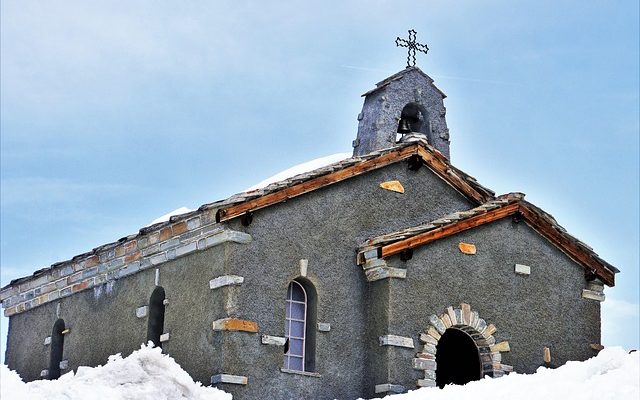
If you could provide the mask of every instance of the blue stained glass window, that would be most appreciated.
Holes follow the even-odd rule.
[[[305,336],[307,312],[307,295],[302,285],[296,281],[292,281],[289,285],[287,294],[286,307],[286,314],[285,335],[288,340],[288,350],[285,354],[284,367],[286,369],[304,371],[305,349]]]

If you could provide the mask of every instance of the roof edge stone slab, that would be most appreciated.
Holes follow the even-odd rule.
[[[599,278],[612,288],[615,284],[615,275],[619,270],[599,257],[592,248],[571,235],[549,214],[525,200],[523,193],[508,193],[470,210],[452,213],[429,223],[372,238],[363,243],[357,251],[357,261],[359,265],[364,265],[373,258],[385,258],[476,227],[511,216],[522,220],[569,257],[585,268],[585,275],[592,278]]]
[[[122,245],[89,257],[78,262],[68,262],[30,279],[25,279],[20,283],[10,284],[2,290],[2,306],[7,317],[97,286],[159,265],[191,253],[229,242],[245,244],[251,242],[251,236],[246,233],[225,229],[221,225],[213,223],[205,226],[197,225],[194,229],[181,228],[175,229],[181,233],[169,237],[169,231],[161,230],[145,238],[126,242]],[[176,228],[169,226],[164,229]]]

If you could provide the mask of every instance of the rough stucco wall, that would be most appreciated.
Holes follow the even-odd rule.
[[[570,360],[584,360],[597,354],[590,347],[590,343],[600,343],[600,302],[580,298],[585,284],[584,269],[539,235],[524,222],[514,223],[509,217],[499,221],[437,241],[415,249],[413,258],[405,263],[396,256],[387,259],[388,265],[407,269],[407,280],[394,279],[390,290],[391,308],[390,326],[398,334],[414,338],[415,343],[419,343],[418,336],[428,325],[429,315],[442,313],[447,306],[459,307],[460,302],[466,302],[487,322],[495,325],[498,329],[494,336],[497,342],[507,340],[512,352],[502,354],[502,363],[513,365],[515,372],[532,373],[543,364],[543,347],[550,347],[553,365],[559,366]],[[411,389],[421,374],[411,368],[414,351],[399,348],[394,351],[395,381]],[[457,247],[460,242],[473,243],[477,248],[477,255],[465,255]],[[514,274],[515,263],[531,266],[531,275],[525,276]]]
[[[425,108],[428,113],[428,121],[424,122],[421,130],[427,137],[429,143],[449,158],[449,131],[446,124],[445,114],[446,110],[444,106],[442,93],[435,87],[431,81],[415,69],[404,73],[401,78],[392,81],[384,87],[366,97],[360,117],[357,136],[358,145],[354,149],[354,155],[362,155],[377,150],[393,146],[396,142],[396,137],[399,119],[404,106],[411,102],[416,102]]]
[[[221,372],[248,376],[249,384],[245,386],[226,384],[219,385],[239,398],[356,398],[372,390],[378,379],[366,375],[379,366],[366,354],[372,349],[384,354],[387,350],[378,346],[378,330],[369,326],[370,316],[377,318],[379,303],[368,303],[367,286],[362,270],[355,262],[355,250],[366,238],[433,219],[452,211],[472,207],[469,202],[424,167],[416,172],[408,170],[406,163],[402,162],[317,191],[255,213],[252,225],[245,228],[237,221],[231,221],[231,228],[252,234],[253,241],[230,259],[228,273],[244,276],[245,280],[235,297],[239,318],[258,321],[261,333],[278,336],[284,336],[285,295],[288,283],[300,274],[299,259],[308,259],[308,277],[315,285],[318,295],[318,321],[331,323],[331,332],[317,332],[316,370],[323,378],[294,375],[280,372],[283,361],[283,348],[259,344],[259,335],[240,332],[218,332],[239,357],[226,357]],[[407,190],[404,195],[380,189],[379,183],[397,178]]]
[[[173,356],[195,379],[208,385],[211,374],[225,373],[249,376],[248,386],[220,385],[239,398],[284,398],[293,397],[322,398],[355,398],[372,389],[378,378],[365,375],[377,369],[376,360],[384,363],[388,349],[378,347],[378,328],[370,329],[369,323],[383,327],[387,318],[378,319],[380,303],[369,297],[362,269],[355,264],[355,249],[366,238],[433,219],[455,210],[471,208],[472,204],[428,170],[409,171],[404,161],[256,212],[253,224],[245,228],[236,220],[230,222],[230,228],[252,234],[253,242],[245,245],[229,243],[182,257],[160,265],[160,285],[164,287],[169,304],[166,309],[164,332],[170,332],[170,340],[163,344],[164,351]],[[109,355],[121,352],[125,357],[146,339],[147,318],[135,318],[135,308],[147,304],[154,285],[156,270],[152,268],[113,282],[110,293],[101,285],[102,294],[96,298],[94,289],[61,299],[61,316],[73,331],[65,337],[64,358],[69,360],[69,367],[103,364]],[[316,369],[323,378],[293,375],[280,372],[283,360],[282,347],[260,345],[260,335],[242,332],[213,332],[211,322],[229,315],[258,322],[261,334],[284,336],[284,301],[288,282],[299,275],[299,259],[309,260],[309,277],[318,292],[318,321],[331,323],[331,332],[317,332]],[[55,302],[11,317],[6,362],[29,380],[38,379],[41,370],[48,367],[49,347],[43,345],[44,338],[50,335],[55,318]],[[210,290],[208,280],[224,274],[237,274],[245,277],[244,285]],[[406,188],[405,195],[383,190],[378,186],[382,181],[399,179]],[[368,350],[381,352],[367,356]]]
[[[125,357],[146,341],[147,327],[147,317],[137,318],[135,314],[136,308],[148,304],[151,293],[155,287],[155,267],[132,275],[76,294],[10,317],[6,362],[11,369],[16,369],[26,381],[39,379],[41,370],[48,368],[50,347],[43,344],[46,337],[51,335],[51,331],[56,318],[56,307],[60,304],[60,316],[72,331],[65,336],[63,359],[68,359],[70,370],[82,365],[96,366],[105,363],[109,355],[119,353]],[[160,265],[160,285],[164,287],[169,302],[165,311],[164,332],[170,332],[170,341],[163,343],[163,350],[171,355],[198,380],[208,383],[211,375],[211,365],[220,358],[221,343],[215,343],[211,326],[212,321],[223,316],[222,295],[211,291],[207,283],[212,277],[220,275],[227,255],[241,245],[225,244]]]

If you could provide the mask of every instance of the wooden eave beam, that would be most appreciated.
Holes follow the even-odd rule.
[[[551,224],[535,212],[525,204],[521,204],[519,210],[531,227],[551,242],[568,256],[577,262],[592,269],[601,280],[606,284],[612,288],[615,284],[615,273],[609,269],[591,255],[583,250],[573,241],[568,238],[560,232]]]
[[[409,248],[414,248],[469,229],[503,218],[518,211],[519,203],[513,203],[506,206],[492,210],[482,214],[475,216],[431,230],[381,247],[382,258],[397,254]]]
[[[481,204],[491,199],[481,193],[455,174],[451,174],[445,156],[431,153],[418,144],[414,144],[398,150],[319,177],[310,180],[248,201],[220,209],[217,216],[217,221],[222,222],[235,218],[249,211],[255,211],[270,206],[335,183],[342,181],[371,170],[377,169],[418,154],[432,171],[442,178],[463,195]]]
[[[480,193],[467,182],[455,174],[450,173],[450,168],[444,160],[443,161],[444,156],[438,157],[422,147],[418,147],[417,152],[420,156],[428,165],[432,170],[446,181],[450,183],[456,190],[461,191],[463,195],[473,199],[479,204],[484,203],[492,199]]]
[[[407,249],[411,249],[475,227],[501,219],[519,212],[523,215],[525,222],[576,262],[595,271],[597,276],[602,279],[604,283],[612,287],[615,285],[615,273],[609,269],[585,251],[579,248],[577,244],[568,238],[556,229],[546,220],[524,204],[519,202],[515,202],[510,204],[464,220],[449,224],[415,236],[382,246],[380,248],[382,259],[402,252]]]
[[[248,211],[255,211],[287,200],[332,184],[340,182],[368,171],[380,168],[409,157],[414,154],[417,154],[418,145],[412,145],[357,164],[301,183],[260,197],[225,208],[218,210],[218,223],[232,219],[241,215]]]

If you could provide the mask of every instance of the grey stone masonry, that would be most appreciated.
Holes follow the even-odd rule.
[[[399,120],[403,108],[410,103],[414,103],[420,108],[422,116],[422,124],[419,132],[427,137],[427,141],[449,159],[449,131],[445,120],[446,111],[443,100],[447,96],[433,84],[433,79],[416,67],[410,67],[378,83],[374,89],[364,94],[365,99],[362,111],[358,117],[359,122],[357,137],[354,143],[354,156],[359,156],[395,145]]]
[[[226,383],[242,385],[247,385],[248,381],[247,377],[243,376],[234,375],[228,374],[218,374],[211,377],[211,384]]]
[[[183,221],[161,225],[155,230],[108,245],[102,246],[99,251],[79,256],[67,262],[56,264],[42,274],[29,278],[22,278],[19,282],[6,287],[0,293],[4,313],[7,317],[73,294],[138,272],[179,257],[227,242],[248,243],[253,239],[249,234],[225,229],[210,216],[211,212],[205,212]],[[231,277],[231,282],[220,282],[224,284],[240,284],[242,277]],[[137,317],[143,317],[146,311],[141,308],[136,310]]]

